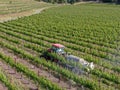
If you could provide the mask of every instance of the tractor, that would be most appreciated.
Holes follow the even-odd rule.
[[[49,55],[47,54],[54,53],[55,53],[59,55],[65,55],[64,46],[60,44],[52,44],[52,47],[48,49],[48,50],[43,52],[43,54],[39,57],[43,57],[47,60],[50,60],[57,63],[59,61],[55,58],[53,58]]]
[[[65,53],[64,48],[66,47],[60,44],[53,44],[51,48],[48,49],[48,52],[54,52],[60,55],[66,54]]]
[[[85,60],[82,58],[80,58],[76,56],[72,55],[69,53],[65,52],[65,46],[60,44],[52,44],[52,47],[48,49],[48,50],[43,53],[42,57],[43,57],[47,60],[51,60],[51,61],[56,63],[64,67],[65,68],[66,68],[72,71],[73,72],[78,74],[84,71],[85,70],[90,71],[88,70],[93,70],[94,69],[94,65],[93,62],[90,63]],[[63,57],[65,59],[65,63],[61,62],[59,58],[53,57],[50,55],[48,55],[52,53],[54,53],[61,57]]]

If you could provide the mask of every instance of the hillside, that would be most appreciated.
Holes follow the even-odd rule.
[[[8,14],[21,12],[30,10],[40,8],[51,5],[43,2],[39,2],[35,0],[0,0],[0,15],[3,14],[1,15],[6,14]]]
[[[0,23],[0,55],[1,67],[0,65],[1,70],[6,72],[0,73],[0,81],[4,84],[6,85],[6,88],[14,90],[17,86],[22,87],[20,90],[28,89],[32,87],[41,90],[99,90],[120,90],[120,49],[119,51],[120,45],[120,24],[119,20],[120,12],[120,6],[115,5],[111,4],[82,4],[78,5],[66,5],[45,10],[45,11],[40,14],[33,15],[28,17],[24,17],[16,20]],[[84,73],[79,73],[79,75],[49,60],[48,61],[43,58],[40,58],[44,51],[51,47],[52,43],[59,43],[65,46],[67,52],[71,52],[71,54],[75,55],[84,59],[89,62],[93,62],[95,66],[94,70],[87,71],[86,69]],[[11,79],[11,75],[8,75],[8,71],[3,67],[6,66],[8,70],[15,72],[19,75],[22,75],[25,81],[30,83],[25,84],[22,80],[16,81],[16,74],[12,72],[13,80],[10,84]],[[3,76],[5,77],[3,82],[2,77]],[[20,84],[20,86],[18,83],[22,83]],[[19,90],[19,89],[15,89],[15,90]],[[15,81],[17,82],[16,85]]]
[[[27,16],[34,14],[40,13],[41,11],[52,6],[56,6],[49,3],[46,3],[41,1],[41,2],[34,0],[0,0],[0,22],[2,22],[10,20],[16,19],[20,17]]]

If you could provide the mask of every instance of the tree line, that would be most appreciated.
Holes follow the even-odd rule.
[[[120,4],[120,0],[35,0],[38,1],[42,1],[50,3],[69,3],[74,4],[75,2],[88,1],[94,1],[106,3],[113,3]]]

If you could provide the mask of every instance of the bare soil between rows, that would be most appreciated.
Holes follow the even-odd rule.
[[[36,84],[35,86],[35,83],[21,73],[16,71],[16,70],[9,65],[4,62],[0,60],[0,67],[5,74],[7,76],[11,83],[18,84],[16,85],[20,86],[21,89],[29,90],[30,89],[34,89],[38,88]],[[5,86],[2,87],[1,85],[0,90],[7,90]]]
[[[3,48],[1,50],[4,54],[13,58],[14,58],[15,62],[21,63],[26,66],[40,76],[46,77],[46,78],[54,83],[58,84],[58,85],[64,89],[69,90],[77,90],[78,87],[71,86],[70,82],[68,81],[63,80],[62,81],[63,77],[60,81],[59,77],[55,77],[52,73],[53,72],[44,67],[37,67],[34,65],[28,62],[26,62],[28,61],[15,55],[13,55],[15,54],[10,52],[12,51],[7,50],[9,49]]]
[[[0,90],[8,90],[7,87],[4,87],[6,86],[1,83],[3,82],[0,82]]]

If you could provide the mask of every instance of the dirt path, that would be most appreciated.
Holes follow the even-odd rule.
[[[53,76],[49,70],[48,72],[48,69],[43,67],[41,68],[42,67],[39,68],[34,65],[29,63],[29,62],[26,61],[28,60],[25,60],[17,56],[12,53],[7,49],[3,48],[5,49],[1,48],[0,50],[5,54],[8,56],[9,56],[15,59],[15,61],[16,61],[23,64],[23,65],[28,66],[29,70],[30,69],[40,76],[44,76],[45,77],[49,80],[55,83],[56,83],[61,87],[66,89],[67,90],[77,90],[77,87],[73,87],[72,85],[70,88],[70,82],[69,81],[59,80],[57,76],[56,78],[54,75]]]
[[[22,17],[29,16],[34,14],[38,14],[45,10],[45,9],[49,9],[49,8],[61,6],[66,5],[71,5],[69,4],[61,4],[59,5],[52,6],[48,6],[38,9],[34,9],[27,11],[16,13],[7,14],[3,15],[0,15],[0,22],[4,22],[14,20]],[[76,5],[88,3],[96,3],[93,1],[90,1],[86,2],[80,2],[73,4]]]
[[[45,10],[46,9],[54,7],[63,6],[61,5],[58,5],[54,6],[50,6],[46,7],[48,6],[38,9],[34,9],[29,11],[19,12],[21,13],[15,13],[3,15],[0,15],[0,22],[4,22],[14,20],[22,17],[29,16],[34,14],[38,14]]]

